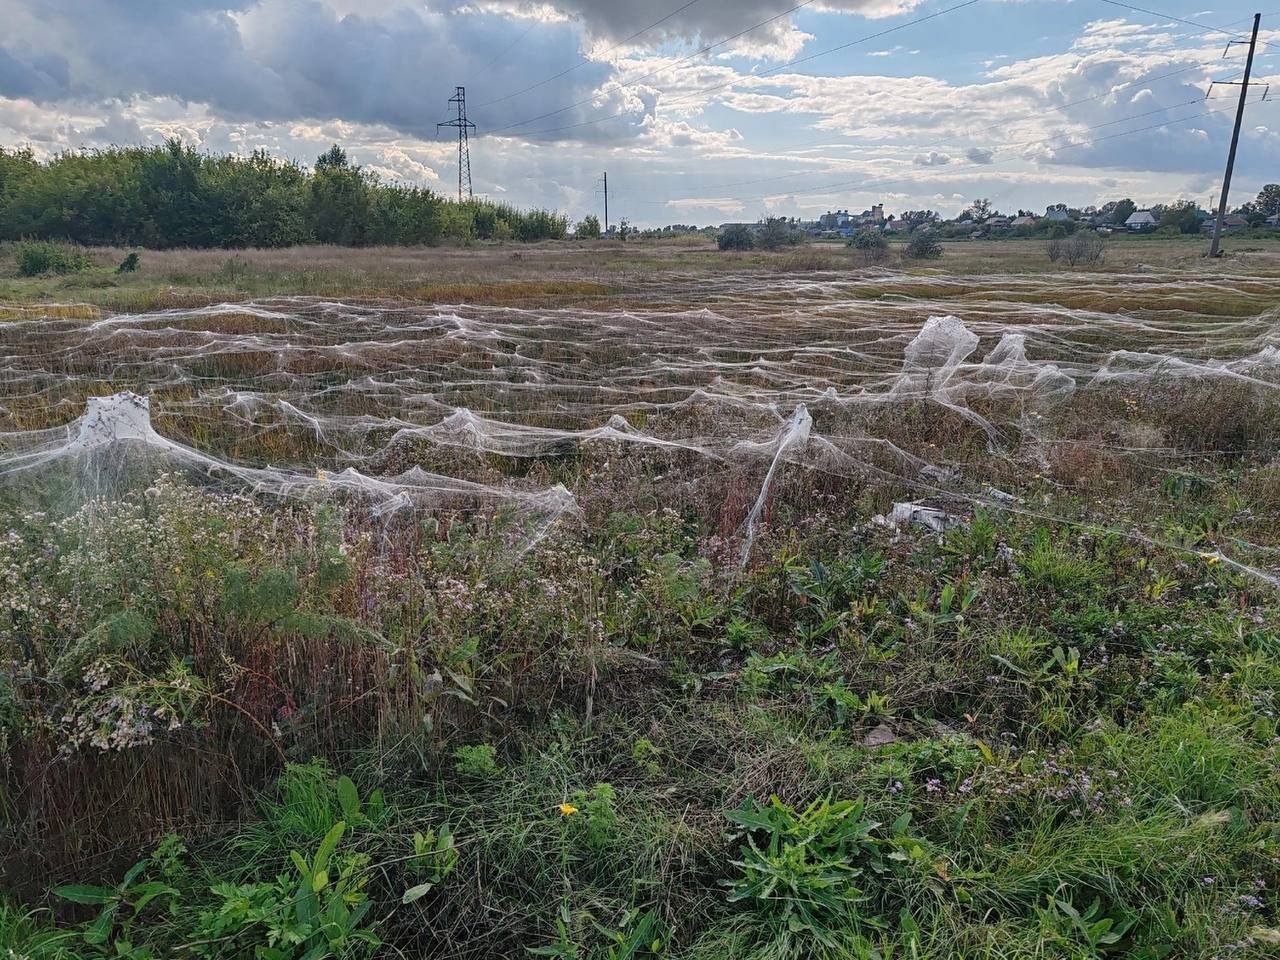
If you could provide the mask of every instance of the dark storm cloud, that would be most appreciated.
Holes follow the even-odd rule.
[[[474,120],[488,131],[507,126],[591,96],[609,78],[611,67],[589,64],[525,94],[485,105],[564,69],[580,59],[580,28],[570,23],[537,25],[526,42],[509,46],[529,25],[498,15],[458,14],[420,4],[369,3],[369,13],[343,12],[320,0],[243,0],[237,4],[210,0],[50,0],[19,0],[8,38],[0,41],[0,96],[31,98],[41,103],[163,97],[205,104],[224,119],[284,121],[323,118],[382,125],[416,136],[434,136],[436,122],[447,117],[454,84],[466,84]],[[531,132],[620,111],[627,116],[606,126],[612,138],[636,131],[648,110],[643,99],[610,92],[606,84],[599,100],[516,129]],[[600,132],[587,126],[580,134],[589,139]]]
[[[615,41],[629,37],[670,14],[675,14],[635,42],[642,43],[662,39],[699,39],[709,43],[734,34],[750,26],[783,14],[798,4],[801,0],[735,0],[727,3],[720,0],[700,0],[685,9],[686,0],[557,0],[555,8],[579,19],[592,35]],[[924,0],[821,0],[812,4],[814,10],[838,11],[880,17],[913,9]],[[785,30],[790,18],[784,16],[752,33],[748,40],[761,41],[777,36]],[[512,0],[510,7],[519,8],[519,0]]]
[[[9,96],[39,99],[57,96],[67,89],[69,81],[68,66],[65,60],[54,53],[30,52],[20,56],[0,46],[0,92],[9,91]]]

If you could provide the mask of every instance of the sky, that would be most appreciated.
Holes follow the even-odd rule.
[[[456,195],[458,164],[455,132],[435,125],[452,117],[454,86],[464,85],[471,122],[471,172],[476,195],[580,216],[602,213],[601,175],[608,171],[610,219],[640,226],[753,220],[768,214],[809,218],[833,209],[935,210],[951,216],[981,196],[1006,213],[1130,197],[1141,205],[1190,198],[1208,207],[1219,191],[1240,87],[1209,84],[1243,74],[1245,47],[1228,41],[1247,37],[1254,11],[1265,14],[1230,200],[1237,205],[1280,176],[1280,11],[1226,0],[1133,0],[1145,12],[1102,0],[343,0],[0,0],[0,144],[46,155],[69,149],[156,143],[174,135],[207,151],[247,154],[258,149],[308,165],[333,142],[378,176]]]

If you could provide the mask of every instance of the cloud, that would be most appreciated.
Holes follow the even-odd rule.
[[[950,163],[952,159],[950,155],[936,151],[932,151],[926,154],[917,154],[913,161],[916,166],[930,167],[939,166],[943,166]]]
[[[999,53],[999,41],[971,40],[973,60],[962,70],[944,58],[903,60],[917,50],[891,47],[841,61],[837,76],[833,60],[768,72],[810,43],[879,29],[841,22],[848,16],[880,17],[918,10],[923,0],[819,0],[805,10],[803,31],[786,12],[796,0],[700,0],[636,40],[621,42],[680,5],[679,0],[170,0],[0,0],[7,18],[0,39],[0,144],[30,144],[39,152],[180,137],[206,150],[245,152],[261,149],[308,164],[333,141],[343,142],[353,159],[389,179],[416,181],[446,192],[456,188],[456,147],[435,131],[455,83],[464,83],[479,137],[471,149],[476,191],[580,214],[597,204],[592,185],[603,168],[633,222],[660,222],[674,211],[714,217],[859,206],[901,193],[903,208],[926,206],[938,192],[1003,197],[1016,189],[1018,206],[1092,202],[1102,190],[1160,200],[1221,165],[1231,121],[1224,115],[1194,116],[1224,103],[1179,107],[1240,66],[1220,61],[1217,41],[1118,18],[1096,20],[1042,48],[1050,53],[1020,59]],[[1280,164],[1280,135],[1263,107],[1251,113],[1237,169],[1243,191]],[[779,14],[778,20],[705,57],[682,59],[702,45]],[[945,46],[947,30],[901,40]]]
[[[730,3],[703,0],[682,10],[677,0],[560,0],[555,6],[557,10],[581,23],[589,35],[615,42],[623,40],[661,20],[661,24],[643,35],[642,41],[649,45],[669,40],[696,41],[707,44],[738,33],[754,24],[772,21],[755,30],[745,39],[765,55],[791,28],[791,17],[787,14],[796,4],[796,0],[736,0]],[[883,18],[910,11],[921,5],[925,0],[822,0],[813,10],[858,15],[871,18]],[[524,0],[511,0],[491,6],[515,13],[528,5]]]
[[[492,129],[542,114],[582,99],[589,102],[555,117],[560,124],[581,121],[593,111],[591,99],[613,75],[609,65],[594,62],[516,98],[497,99],[580,61],[580,35],[569,22],[540,24],[538,42],[522,45],[514,55],[493,56],[526,27],[501,15],[457,15],[441,0],[425,5],[372,0],[359,10],[345,10],[334,0],[81,0],[19,0],[0,43],[0,95],[48,104],[152,97],[202,103],[226,118],[283,121],[329,118],[388,125],[415,136],[435,136],[435,122],[446,118],[449,108],[443,91],[466,81],[475,119]],[[423,103],[424,70],[438,79],[439,102]],[[625,103],[643,113],[640,100]]]

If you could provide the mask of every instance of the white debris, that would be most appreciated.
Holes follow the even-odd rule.
[[[873,522],[886,527],[896,529],[913,524],[925,527],[939,534],[964,525],[964,518],[939,509],[916,503],[895,503],[891,511],[886,515],[879,515],[873,518]]]

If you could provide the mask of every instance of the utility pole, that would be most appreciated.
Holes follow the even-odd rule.
[[[608,203],[608,195],[607,170],[603,175],[604,209],[604,228],[605,234],[607,237],[609,226]]]
[[[1260,23],[1261,13],[1256,13],[1254,19],[1252,32],[1243,79],[1240,83],[1241,90],[1220,199],[1209,256],[1213,258],[1220,256],[1220,239],[1227,207],[1230,186],[1245,109],[1252,67]],[[1234,41],[1226,46],[1228,50],[1232,44],[1243,41]]]
[[[468,201],[473,198],[469,153],[468,131],[475,129],[475,124],[466,119],[465,86],[456,86],[454,96],[447,102],[456,105],[456,118],[437,124],[437,133],[441,127],[455,127],[458,132],[458,200],[460,204],[463,200],[464,184]]]

